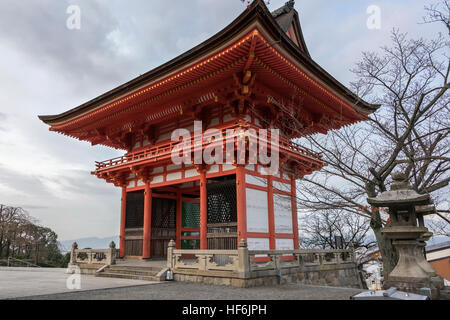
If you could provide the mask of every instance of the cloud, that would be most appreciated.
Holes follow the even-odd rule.
[[[7,119],[7,115],[5,113],[1,113],[0,111],[0,131],[4,131],[6,130],[5,126]]]
[[[63,240],[94,236],[107,237],[117,233],[120,217],[120,190],[90,175],[94,162],[119,156],[121,152],[79,141],[48,131],[48,127],[37,119],[37,114],[57,114],[79,105],[115,87],[168,61],[217,33],[244,11],[246,4],[238,0],[228,1],[206,0],[174,0],[169,2],[160,0],[111,1],[103,0],[52,0],[30,1],[3,0],[0,15],[0,129],[0,203],[23,206],[43,224],[52,227]],[[314,1],[297,1],[296,7],[299,12],[307,44],[314,59],[340,81],[346,83],[353,77],[348,70],[358,58],[362,50],[375,49],[388,41],[387,35],[391,26],[399,26],[415,34],[424,29],[428,34],[435,31],[434,26],[418,26],[417,22],[423,11],[423,1],[353,1],[351,7],[343,2],[318,0]],[[382,7],[383,31],[370,32],[365,28],[366,8],[369,4],[378,4]],[[79,5],[81,12],[81,30],[66,29],[67,8],[69,4]],[[287,0],[271,1],[270,9],[274,10],[284,4]]]

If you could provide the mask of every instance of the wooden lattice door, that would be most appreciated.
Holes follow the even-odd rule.
[[[144,191],[128,192],[127,194],[126,201],[126,210],[125,233],[125,256],[142,256],[143,233],[144,213]]]
[[[236,181],[233,176],[231,180],[229,176],[225,181],[213,183],[209,183],[207,186],[207,233],[208,249],[223,250],[233,250],[237,249],[237,215],[236,192]]]
[[[152,201],[151,242],[151,256],[155,258],[162,258],[167,256],[167,250],[170,240],[176,240],[176,200],[171,199],[153,198]]]

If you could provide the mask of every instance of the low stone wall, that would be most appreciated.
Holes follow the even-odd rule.
[[[172,242],[168,251],[168,266],[173,272],[175,281],[191,282],[239,287],[244,288],[259,286],[268,286],[289,283],[301,283],[311,285],[362,288],[362,287],[354,257],[353,249],[345,250],[303,250],[281,251],[272,250],[260,251],[249,251],[244,243],[240,243],[238,250],[175,250]]]
[[[116,263],[116,259],[119,255],[118,256],[118,251],[115,247],[115,243],[111,242],[108,249],[79,249],[76,242],[72,245],[70,261],[67,272],[70,273],[78,273],[82,274],[95,275],[98,270],[103,267],[113,265]]]
[[[341,287],[362,288],[356,264],[335,264],[337,265],[316,266],[300,268],[292,268],[280,270],[279,274],[274,275],[273,272],[260,273],[259,275],[255,274],[253,278],[241,279],[231,274],[217,274],[194,272],[192,271],[188,272],[178,270],[174,275],[174,280],[177,281],[201,283],[216,285],[221,285],[245,288],[260,286],[269,286],[290,283],[300,283],[310,285]]]

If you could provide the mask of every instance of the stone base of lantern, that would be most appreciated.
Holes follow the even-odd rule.
[[[385,281],[383,288],[386,289],[393,287],[395,287],[399,290],[419,294],[421,288],[430,288],[433,300],[440,298],[440,282],[433,273],[434,269],[430,266],[432,270],[425,270],[427,262],[419,258],[418,251],[421,250],[422,246],[417,240],[397,240],[392,243],[397,249],[399,253],[399,260],[396,266]]]
[[[426,245],[427,244],[423,241],[419,241],[417,246],[416,249],[416,259],[419,265],[428,275],[431,282],[435,287],[440,289],[441,290],[445,289],[445,285],[444,280],[441,276],[438,275],[435,270],[431,265],[425,258],[423,253]]]

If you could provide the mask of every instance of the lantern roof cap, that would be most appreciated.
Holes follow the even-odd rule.
[[[426,205],[430,204],[431,200],[429,194],[420,194],[415,191],[407,181],[407,176],[403,173],[392,173],[393,182],[391,186],[391,190],[383,192],[376,197],[371,197],[367,198],[368,203],[376,207],[395,207],[399,206],[403,207],[408,206],[415,206]]]

